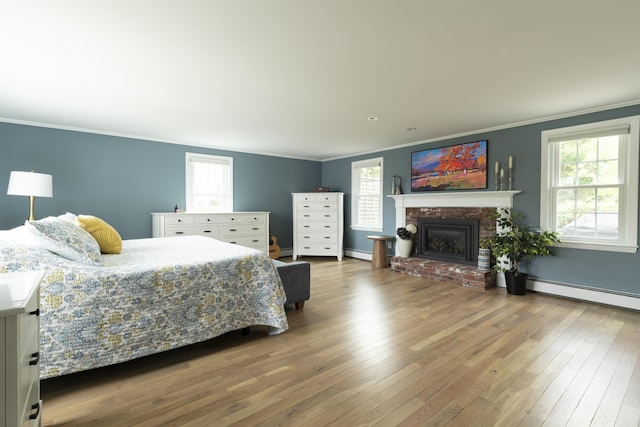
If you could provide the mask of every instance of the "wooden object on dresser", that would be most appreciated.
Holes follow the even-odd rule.
[[[39,285],[44,272],[32,272],[0,274],[0,369],[2,381],[0,392],[0,427],[31,426],[40,426],[42,402],[40,398],[39,346],[40,342],[39,313]]]
[[[200,235],[214,238],[223,241],[257,249],[269,255],[269,212],[234,212],[232,213],[152,213],[152,237],[162,237],[192,235]]]
[[[343,202],[344,192],[331,192],[317,193],[293,193],[293,261],[299,256],[336,256],[340,262],[343,258],[343,229],[344,225]]]

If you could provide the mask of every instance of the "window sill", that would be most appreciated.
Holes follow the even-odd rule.
[[[636,253],[639,247],[635,245],[613,244],[601,243],[594,243],[572,242],[563,241],[562,243],[555,244],[552,246],[556,247],[578,249],[624,253]]]
[[[383,232],[383,227],[369,226],[356,225],[352,225],[349,227],[353,230],[366,231]]]

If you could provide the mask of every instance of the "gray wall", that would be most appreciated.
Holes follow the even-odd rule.
[[[413,151],[484,139],[488,139],[488,162],[491,173],[496,160],[505,165],[510,154],[514,157],[515,176],[514,188],[523,191],[514,200],[515,208],[526,213],[529,225],[539,225],[540,187],[540,134],[542,130],[640,114],[640,105],[629,107],[445,140],[325,162],[317,162],[205,149],[141,140],[5,123],[0,123],[0,229],[7,229],[22,224],[27,217],[28,201],[26,197],[6,196],[10,170],[33,170],[54,175],[54,197],[36,199],[36,215],[40,218],[67,212],[92,214],[103,218],[113,225],[125,239],[149,237],[151,233],[150,212],[171,211],[175,203],[184,206],[184,152],[189,151],[234,157],[234,210],[239,211],[262,210],[271,211],[271,232],[278,237],[278,244],[284,249],[292,247],[291,193],[309,191],[315,186],[323,185],[345,193],[345,249],[371,253],[371,241],[365,238],[370,232],[350,230],[351,161],[384,156],[384,178],[385,194],[389,194],[391,175],[401,175],[404,193],[410,192],[410,156]],[[640,295],[640,255],[560,248],[556,250],[558,256],[538,259],[522,267],[532,276],[547,280],[631,293]],[[395,235],[395,213],[392,199],[384,198],[384,234]],[[494,189],[493,179],[489,178],[489,191]]]
[[[640,105],[628,107],[495,131],[455,138],[339,160],[330,161],[323,164],[323,184],[345,192],[345,248],[366,252],[371,252],[371,241],[365,237],[372,232],[350,230],[351,197],[350,180],[351,161],[384,156],[384,181],[385,195],[390,193],[391,176],[396,175],[402,176],[403,193],[410,193],[410,156],[413,151],[487,139],[489,172],[491,176],[496,161],[506,166],[510,155],[514,157],[514,189],[522,191],[514,200],[514,208],[524,212],[528,225],[539,226],[540,194],[540,151],[541,131],[550,129],[640,114]],[[558,248],[555,257],[539,258],[523,265],[522,270],[535,277],[551,281],[569,283],[609,290],[640,294],[640,253],[631,254]],[[395,219],[394,200],[385,197],[384,206],[384,234],[395,235]],[[495,190],[494,179],[490,176],[488,184],[488,190]]]
[[[34,171],[53,175],[53,198],[36,198],[35,210],[37,218],[69,212],[99,216],[115,227],[124,239],[151,237],[151,212],[171,212],[176,204],[184,208],[185,198],[185,151],[230,156],[234,157],[234,211],[270,211],[271,232],[278,237],[278,244],[283,248],[292,247],[291,192],[311,191],[314,186],[321,186],[322,164],[318,162],[206,149],[172,144],[23,125],[0,123],[0,229],[8,229],[23,224],[28,215],[28,197],[8,196],[6,191],[11,170]]]

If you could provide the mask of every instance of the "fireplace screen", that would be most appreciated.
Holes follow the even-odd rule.
[[[477,259],[479,234],[479,221],[476,219],[450,219],[428,218],[420,218],[418,221],[418,247],[417,256],[429,259],[446,261],[464,264],[473,264],[477,263]]]

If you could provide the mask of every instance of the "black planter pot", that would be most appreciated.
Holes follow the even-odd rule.
[[[506,286],[508,294],[517,295],[525,295],[526,293],[527,274],[521,273],[515,274],[511,272],[505,272],[505,278]]]

